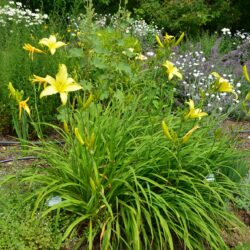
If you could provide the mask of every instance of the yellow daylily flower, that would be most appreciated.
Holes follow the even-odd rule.
[[[166,123],[164,122],[166,121],[162,121],[162,127],[164,135],[168,138],[166,139],[173,140],[172,136],[171,135],[168,127]]]
[[[214,82],[215,88],[215,90],[219,92],[228,92],[232,93],[236,95],[236,99],[237,97],[236,91],[235,93],[233,86],[227,81],[227,80],[222,77],[216,72],[212,72],[211,75],[213,75],[216,79],[215,84]]]
[[[164,38],[164,43],[170,44],[173,40],[175,37],[171,35],[167,35],[169,34],[167,32],[166,35],[162,38]]]
[[[201,117],[208,115],[206,112],[202,112],[202,110],[198,108],[196,109],[195,109],[193,100],[190,99],[188,102],[185,103],[189,105],[189,113],[184,117],[187,119],[193,119],[197,118],[201,119]]]
[[[71,78],[68,78],[67,68],[64,64],[60,64],[62,65],[59,65],[59,70],[55,78],[52,77],[48,75],[44,78],[50,86],[45,87],[43,91],[41,92],[40,97],[41,98],[45,96],[51,95],[59,93],[62,103],[62,105],[66,105],[68,92],[76,91],[82,89],[82,87],[78,84]]]
[[[36,48],[29,44],[24,44],[23,49],[29,52],[29,56],[33,62],[33,54],[36,53],[44,53],[45,55],[45,52],[41,50]]]
[[[38,76],[34,74],[33,73],[33,77],[35,78],[31,79],[32,84],[33,83],[37,83],[38,81],[39,85],[42,85],[43,84],[45,89],[46,85],[47,87],[48,77],[47,79],[48,74],[45,78],[43,77]]]
[[[22,101],[19,102],[19,119],[21,119],[22,113],[23,108],[28,114],[30,117],[30,109],[28,105],[27,104],[27,103],[29,99],[29,96],[26,100]]]
[[[181,81],[182,79],[183,78],[181,72],[180,74],[179,69],[174,66],[174,64],[169,61],[166,61],[166,62],[162,64],[162,66],[167,68],[168,80],[170,80],[175,76],[177,76]]]
[[[40,44],[44,45],[48,47],[52,55],[54,55],[56,51],[56,49],[66,45],[66,43],[59,41],[57,43],[56,36],[52,35],[51,34],[49,38],[44,38],[39,41],[39,45]]]
[[[193,132],[199,128],[201,128],[197,125],[195,126],[183,136],[182,141],[184,143],[186,143],[189,139],[193,133]]]
[[[249,82],[250,82],[250,78],[248,74],[247,67],[245,64],[243,67],[243,73],[245,77],[245,79]]]

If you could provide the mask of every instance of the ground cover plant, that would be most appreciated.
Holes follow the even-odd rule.
[[[0,248],[3,249],[59,249],[61,244],[60,239],[60,231],[53,229],[52,223],[50,222],[50,218],[42,218],[37,215],[35,220],[30,219],[31,208],[28,206],[23,204],[23,194],[17,189],[21,187],[16,186],[8,186],[4,188],[1,187],[0,194],[1,201],[0,204],[1,211],[0,228]]]
[[[228,249],[221,232],[245,227],[232,213],[231,206],[244,197],[242,190],[250,188],[246,185],[242,186],[241,181],[248,174],[247,152],[237,151],[234,138],[226,135],[220,126],[233,107],[228,103],[243,104],[247,111],[248,94],[240,95],[240,86],[218,67],[214,68],[201,50],[187,53],[181,46],[185,38],[184,32],[177,37],[167,34],[154,33],[154,47],[150,47],[153,40],[147,39],[147,46],[139,34],[128,29],[127,11],[120,10],[115,21],[103,26],[95,16],[92,1],[88,1],[85,14],[76,25],[76,30],[70,25],[64,28],[68,35],[52,34],[48,28],[31,42],[28,35],[18,44],[27,61],[27,73],[21,76],[23,84],[17,84],[20,71],[15,74],[15,78],[6,78],[4,98],[10,98],[16,132],[23,142],[23,150],[39,159],[35,165],[1,179],[1,188],[7,188],[18,183],[23,194],[25,210],[33,221],[42,216],[48,225],[45,237],[38,240],[39,246],[47,248],[48,240],[54,243],[52,249],[151,249]],[[226,105],[220,113],[214,111],[208,104],[219,109],[221,105],[211,101],[212,95],[225,99]],[[54,113],[54,122],[43,122],[42,115],[46,118],[47,111],[40,103],[47,107],[51,106]],[[32,130],[42,143],[38,146],[27,141],[30,136],[28,126],[32,126]],[[56,134],[57,141],[47,142],[46,133],[48,129]],[[243,67],[245,82],[250,81],[247,66]],[[22,238],[17,238],[17,242],[23,243]],[[192,89],[186,87],[193,84]],[[35,231],[31,238],[36,237]],[[53,241],[53,234],[57,236]]]

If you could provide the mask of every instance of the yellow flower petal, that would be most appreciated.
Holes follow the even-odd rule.
[[[67,81],[68,75],[66,66],[64,64],[60,64],[62,65],[59,65],[59,71],[56,76],[56,80],[57,82],[66,83]]]
[[[45,89],[41,92],[40,97],[41,98],[45,96],[52,95],[58,93],[58,92],[53,85],[49,86],[45,87],[47,88],[43,88]]]
[[[181,81],[183,78],[183,77],[181,73],[179,72],[175,72],[175,74]]]
[[[219,82],[218,91],[221,92],[231,92],[233,91],[233,87],[229,82],[225,81],[224,82],[222,78],[220,84]]]
[[[65,105],[67,101],[67,93],[65,92],[60,92],[60,96],[62,104],[63,105]]]
[[[184,102],[189,105],[190,110],[193,110],[194,108],[194,101],[191,99],[190,98],[188,102]]]
[[[80,85],[75,83],[76,84],[70,84],[65,87],[65,92],[69,92],[76,91],[82,89],[82,85],[81,87]]]
[[[49,83],[51,85],[56,85],[56,79],[48,75],[46,77],[47,83]]]
[[[66,43],[59,41],[60,42],[56,42],[55,46],[57,47],[55,48],[59,48],[66,45]]]
[[[50,48],[51,55],[54,55],[56,51],[56,48]]]

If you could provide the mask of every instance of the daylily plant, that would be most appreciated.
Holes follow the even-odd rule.
[[[203,117],[209,115],[205,112],[201,112],[203,111],[199,108],[195,109],[193,100],[190,99],[188,102],[185,103],[189,105],[189,111],[187,115],[184,117],[187,119],[192,119],[199,118],[199,120]]]
[[[52,35],[51,34],[49,38],[44,38],[39,41],[39,45],[40,44],[47,46],[49,49],[51,54],[54,55],[56,51],[56,49],[66,45],[66,43],[59,41],[57,42],[56,36]]]
[[[162,64],[162,66],[167,68],[168,80],[170,80],[175,76],[179,78],[181,81],[182,79],[183,78],[181,73],[180,73],[178,68],[174,66],[174,64],[169,61],[166,61],[166,62]]]
[[[67,67],[63,64],[59,65],[59,70],[55,78],[52,77],[48,75],[44,78],[40,78],[45,81],[50,86],[46,86],[40,95],[40,98],[43,98],[45,96],[51,95],[59,93],[61,99],[62,105],[65,105],[67,101],[68,93],[69,92],[76,91],[82,89],[82,87],[71,78],[68,77]],[[37,76],[36,77],[36,79],[40,79]]]

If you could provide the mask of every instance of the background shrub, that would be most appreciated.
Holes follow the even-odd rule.
[[[122,6],[126,5],[127,9],[131,11],[133,15],[137,15],[144,19],[149,23],[155,22],[155,24],[165,29],[169,32],[174,32],[185,31],[194,34],[202,29],[207,29],[211,31],[218,30],[224,27],[232,27],[234,30],[239,29],[244,29],[249,30],[249,22],[245,22],[248,18],[249,2],[242,0],[237,1],[231,0],[216,0],[218,1],[193,0],[189,1],[185,0],[137,0],[135,1],[129,0],[127,1],[122,1]],[[56,0],[52,1],[44,0],[39,1],[24,1],[22,2],[32,9],[41,8],[46,13],[55,14],[56,10],[62,14],[73,12],[75,13],[84,11],[84,3],[87,1],[73,0]],[[94,6],[98,13],[109,13],[113,14],[117,12],[120,2],[115,0],[93,0]]]

